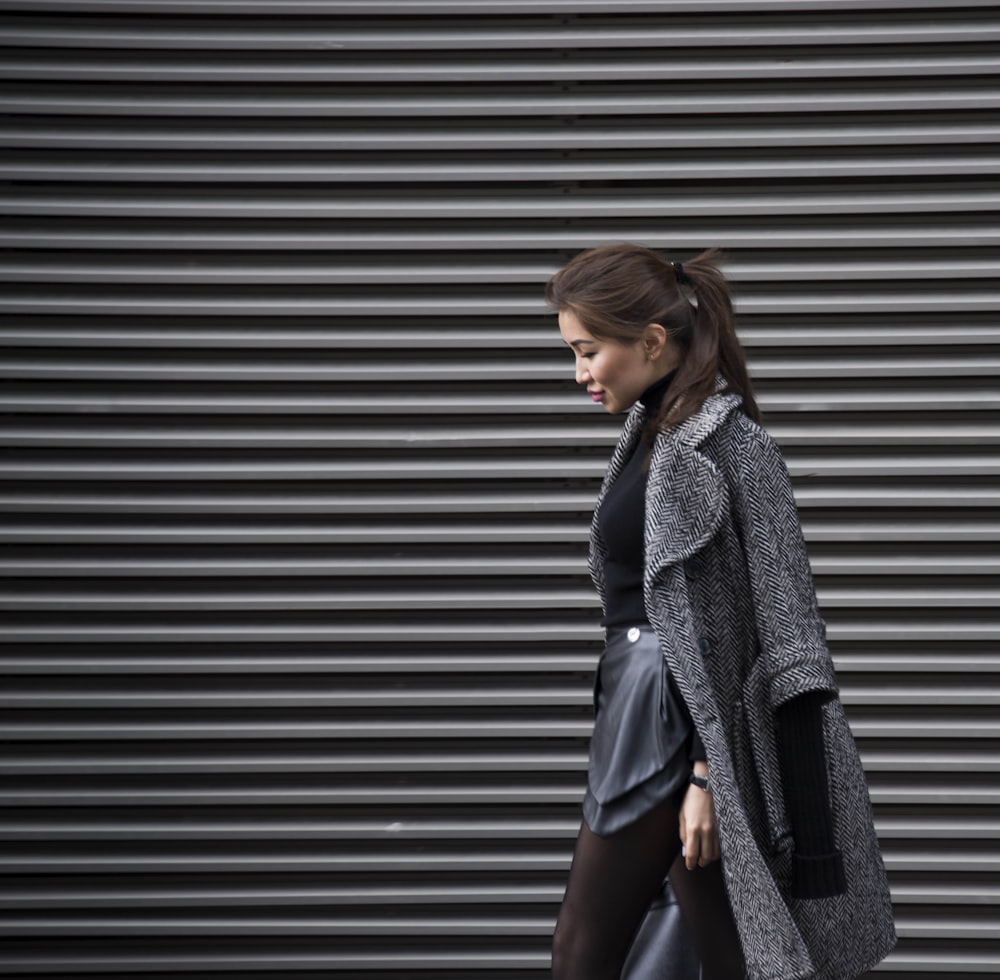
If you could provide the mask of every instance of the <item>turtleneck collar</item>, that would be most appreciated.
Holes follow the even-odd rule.
[[[676,368],[648,387],[641,395],[639,399],[648,414],[652,415],[658,410],[669,387],[677,373]]]

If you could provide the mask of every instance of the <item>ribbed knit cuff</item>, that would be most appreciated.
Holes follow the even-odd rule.
[[[795,842],[795,853],[810,857],[823,857],[836,851],[832,813],[830,807],[823,737],[822,704],[826,694],[807,693],[783,705],[777,711],[777,737],[785,801]]]
[[[791,891],[794,897],[801,899],[816,899],[830,897],[844,893],[847,888],[841,851],[837,851],[832,854],[819,856],[808,856],[793,854]]]

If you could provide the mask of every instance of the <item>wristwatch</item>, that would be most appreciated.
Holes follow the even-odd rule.
[[[709,776],[702,776],[692,771],[689,777],[689,782],[703,791],[707,793],[711,793]]]

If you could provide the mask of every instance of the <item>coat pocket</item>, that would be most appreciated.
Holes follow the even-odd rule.
[[[766,854],[773,855],[792,851],[792,841],[790,824],[786,813],[778,753],[774,715],[770,705],[766,680],[760,658],[753,664],[743,684],[738,709],[740,719],[738,745],[734,747],[741,787],[748,801],[753,798],[753,820],[759,844]]]

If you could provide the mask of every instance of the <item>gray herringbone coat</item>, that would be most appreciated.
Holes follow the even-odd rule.
[[[725,878],[751,980],[850,980],[882,960],[895,945],[890,899],[863,770],[841,706],[787,471],[774,441],[739,410],[739,396],[715,393],[695,416],[655,441],[646,489],[644,598],[648,617],[706,748],[711,773]],[[789,896],[792,840],[785,810],[774,733],[774,708],[801,693],[820,690],[834,695],[824,708],[825,741],[837,846],[842,850],[848,891],[833,898],[801,900]],[[647,416],[639,404],[630,412],[601,490],[598,506],[631,454]],[[601,592],[606,551],[595,520],[591,541],[591,575]]]

